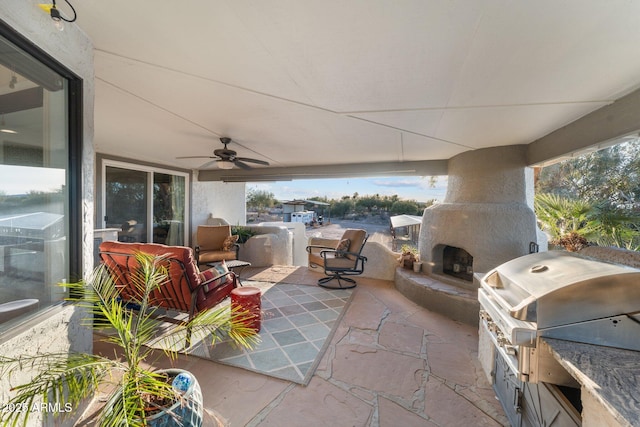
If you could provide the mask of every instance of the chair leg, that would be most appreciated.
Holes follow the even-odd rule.
[[[355,280],[344,276],[338,273],[333,273],[335,274],[319,279],[317,284],[322,287],[328,289],[349,289],[353,288],[357,285]],[[333,286],[327,284],[330,282],[335,279],[338,281],[338,286]],[[351,284],[343,285],[342,280],[347,282]]]

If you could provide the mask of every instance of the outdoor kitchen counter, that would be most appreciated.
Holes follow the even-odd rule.
[[[640,426],[640,352],[548,338],[542,338],[542,342],[547,345],[554,356],[559,362],[581,385],[581,397],[583,405],[582,423],[584,427],[593,426]]]

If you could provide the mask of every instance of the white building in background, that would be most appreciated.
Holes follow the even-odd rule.
[[[283,210],[283,222],[300,222],[306,224],[310,224],[313,220],[321,222],[322,219],[328,220],[330,216],[329,209],[330,204],[328,203],[312,200],[295,200],[289,201],[282,202]],[[319,208],[315,211],[307,211],[304,205],[308,205],[311,204]]]

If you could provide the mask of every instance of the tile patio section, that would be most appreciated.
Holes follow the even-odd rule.
[[[312,379],[306,386],[193,357],[181,357],[175,364],[196,374],[202,388],[207,415],[207,425],[244,426],[379,426],[383,427],[487,426],[509,425],[507,420],[477,360],[477,328],[453,321],[414,304],[399,293],[392,282],[358,277],[358,285],[354,290],[354,297]],[[303,267],[275,267],[268,269],[248,268],[242,272],[243,279],[289,283],[314,284],[321,274]],[[168,367],[171,363],[159,355],[156,367]],[[95,351],[112,353],[101,343],[96,343]]]
[[[229,340],[221,341],[210,347],[210,336],[196,345],[189,354],[244,368],[301,384],[307,384],[318,363],[336,322],[341,316],[352,294],[352,290],[330,290],[317,286],[302,284],[259,282],[244,280],[244,286],[256,286],[263,289],[261,300],[262,316],[262,326],[260,332],[261,343],[249,351],[238,347]]]

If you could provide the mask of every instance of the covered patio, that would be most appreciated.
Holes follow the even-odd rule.
[[[27,124],[31,132],[16,133],[2,149],[27,148],[39,155],[25,163],[17,150],[18,166],[58,171],[65,190],[65,249],[59,258],[47,255],[43,285],[52,288],[57,281],[81,277],[92,268],[95,230],[136,223],[144,230],[135,238],[151,242],[163,233],[165,241],[193,247],[195,228],[215,216],[236,224],[245,223],[245,183],[306,178],[380,176],[449,176],[447,199],[423,217],[418,246],[428,275],[442,275],[450,262],[444,250],[471,255],[465,273],[480,273],[528,252],[532,243],[544,249],[545,238],[538,233],[532,206],[534,168],[638,136],[640,129],[639,3],[624,0],[575,2],[437,1],[274,2],[226,1],[169,3],[118,1],[73,1],[78,17],[60,32],[34,2],[8,0],[0,6],[3,35],[46,67],[56,69],[74,97],[59,97],[60,111],[41,103],[57,90],[38,97],[38,109],[6,101],[2,121]],[[224,425],[336,425],[381,426],[504,425],[508,423],[477,360],[477,328],[433,313],[397,291],[393,279],[377,277],[373,261],[355,291],[354,297],[308,387],[191,357],[177,362],[202,378],[206,409]],[[92,350],[91,330],[80,328],[75,309],[55,295],[45,309],[3,331],[0,344],[7,354],[48,347],[73,351]],[[154,200],[138,197],[144,214],[114,219],[109,207],[131,208],[121,198],[112,203],[105,194],[110,171],[137,175],[135,184],[165,196],[167,217],[154,216]],[[319,275],[305,267],[277,266],[242,273],[254,280],[315,285]],[[8,63],[0,67],[0,85],[5,101],[16,86],[39,86]],[[59,143],[57,164],[47,157],[51,138]],[[235,156],[258,160],[247,169],[228,160]],[[234,154],[216,155],[226,137]],[[461,288],[473,293],[475,283],[463,279]],[[69,17],[70,9],[60,1],[61,13]],[[171,183],[180,191],[163,193]],[[61,126],[52,134],[49,121]],[[96,342],[94,351],[109,351]],[[3,382],[2,397],[11,388]],[[69,98],[74,109],[65,110]],[[64,274],[53,269],[65,265]]]
[[[173,365],[196,373],[202,388],[208,426],[347,426],[507,426],[508,422],[479,364],[477,328],[432,312],[412,302],[396,290],[393,282],[360,277],[352,300],[310,382],[306,386],[191,356],[181,356]],[[321,274],[303,267],[275,266],[271,268],[247,268],[242,274],[244,280],[315,285]],[[103,343],[94,342],[94,351],[112,355],[110,348]],[[159,353],[155,366],[162,368],[172,366],[171,362]],[[90,410],[81,425],[91,425]]]

